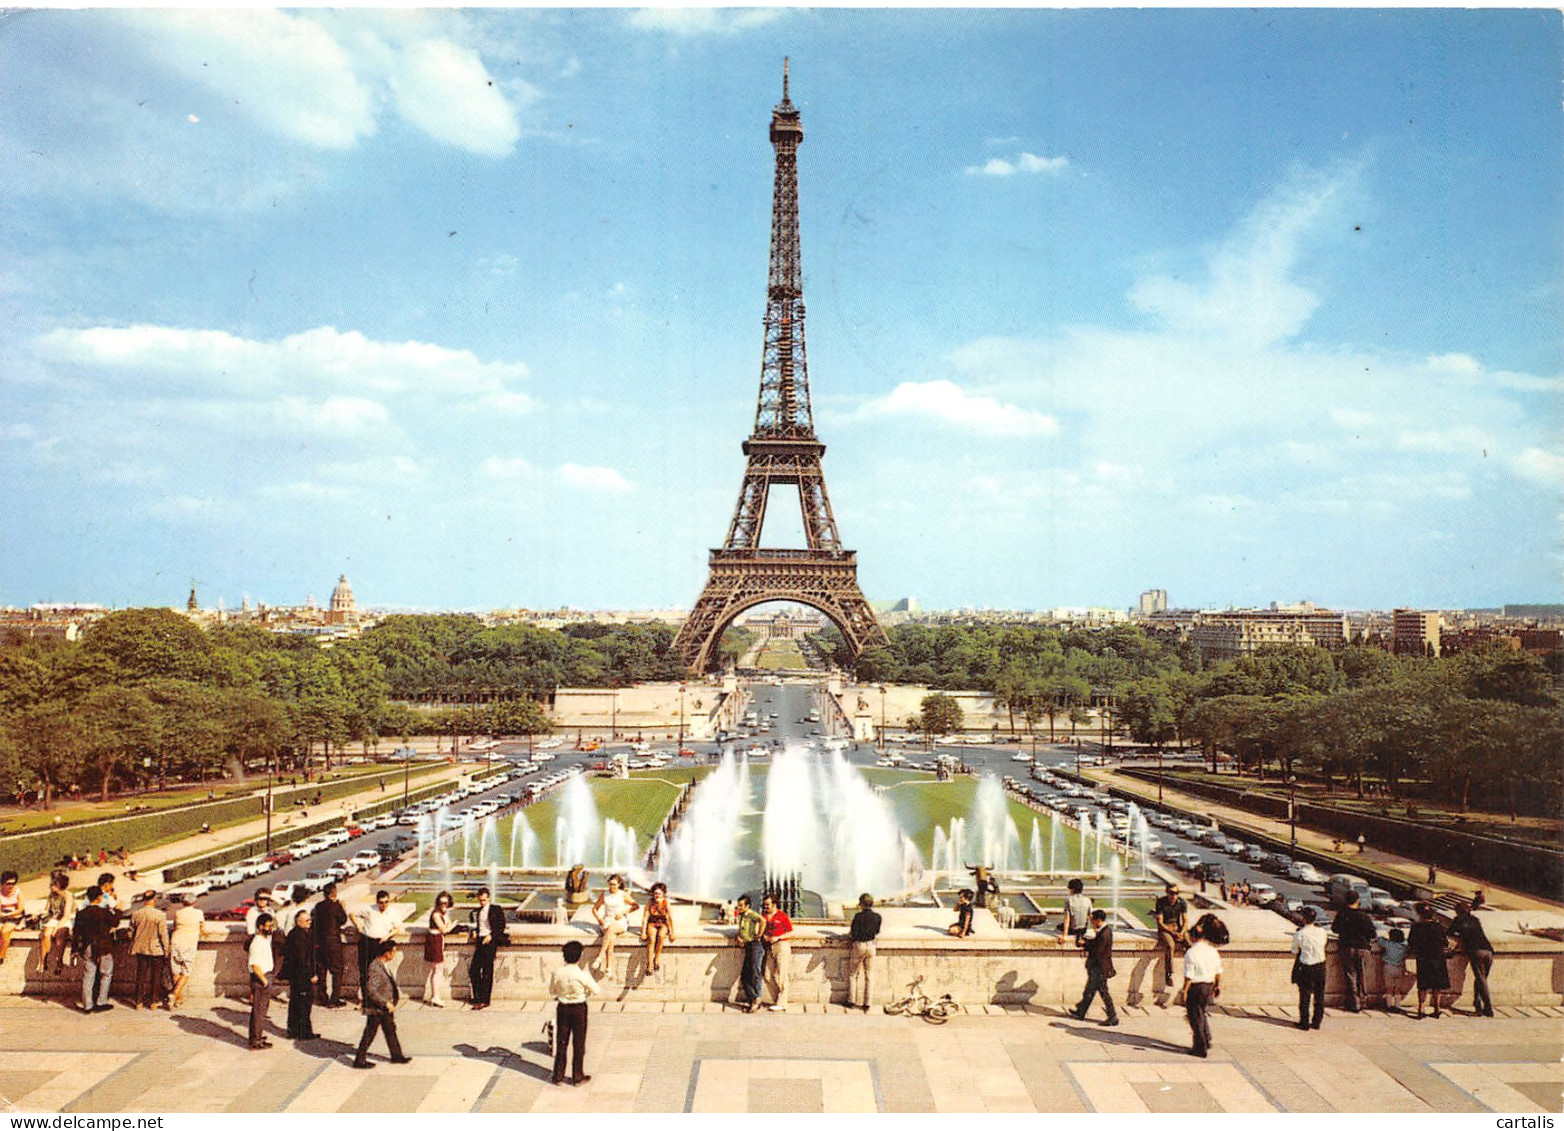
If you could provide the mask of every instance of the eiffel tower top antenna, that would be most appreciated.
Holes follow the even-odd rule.
[[[789,102],[789,78],[788,74],[789,66],[789,58],[784,56],[783,83],[783,103]]]

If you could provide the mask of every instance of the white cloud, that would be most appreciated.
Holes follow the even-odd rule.
[[[604,493],[623,493],[632,490],[632,485],[622,474],[613,468],[600,466],[584,466],[566,462],[557,469],[558,478],[565,485],[579,490]]]
[[[1331,205],[1355,186],[1360,170],[1352,165],[1330,175],[1295,178],[1254,209],[1207,258],[1203,286],[1166,273],[1142,278],[1129,292],[1132,305],[1155,318],[1162,327],[1175,333],[1219,336],[1261,346],[1293,337],[1318,307],[1317,296],[1291,279],[1303,244]]]
[[[966,166],[966,175],[974,175],[1008,177],[1018,174],[1034,174],[1045,173],[1051,175],[1059,174],[1069,167],[1070,161],[1064,156],[1046,157],[1023,151],[1009,159],[993,157],[978,165]]]
[[[480,470],[487,478],[510,483],[522,483],[538,486],[547,484],[596,493],[624,493],[633,490],[633,486],[618,470],[603,466],[590,466],[567,462],[547,473],[522,457],[488,457],[481,463]]]
[[[120,327],[57,328],[35,339],[34,352],[42,361],[67,363],[80,371],[99,374],[119,386],[136,378],[156,387],[160,393],[243,389],[250,394],[327,388],[453,396],[504,398],[507,394],[521,397],[529,409],[532,401],[506,386],[527,376],[527,366],[518,362],[482,362],[473,353],[418,341],[378,342],[359,333],[326,326],[271,340],[247,339],[228,332],[142,324]]]
[[[1564,489],[1564,455],[1544,449],[1534,447],[1525,449],[1511,461],[1511,466],[1517,474],[1531,481],[1556,489]]]
[[[629,14],[628,21],[632,27],[684,36],[727,36],[770,23],[782,16],[786,10],[781,8],[759,8],[749,9],[671,7],[635,9]]]
[[[445,40],[428,40],[410,44],[402,53],[390,82],[399,114],[434,140],[486,156],[503,157],[512,152],[521,132],[515,110],[490,78],[478,54]]]
[[[380,118],[389,109],[437,142],[490,158],[512,153],[521,132],[516,110],[536,99],[537,92],[525,83],[496,84],[477,51],[452,39],[463,31],[459,17],[397,19],[395,14],[345,21],[331,13],[297,13],[252,9],[136,12],[119,17],[148,38],[148,56],[189,80],[212,91],[274,135],[317,149],[344,150],[377,133]]]
[[[925,419],[948,424],[965,431],[995,436],[1032,436],[1054,434],[1058,423],[1049,415],[1015,405],[1002,403],[989,396],[970,393],[948,380],[933,380],[925,382],[902,382],[886,396],[868,401],[849,418],[862,421],[884,416],[894,416]]]

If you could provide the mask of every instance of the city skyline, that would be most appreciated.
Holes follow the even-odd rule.
[[[930,12],[672,9],[639,11],[28,12],[0,20],[0,56],[17,92],[0,122],[0,182],[13,206],[1,219],[0,472],[13,485],[0,512],[24,549],[0,560],[0,605],[75,598],[111,604],[180,604],[191,578],[212,595],[308,593],[345,571],[370,607],[673,608],[692,604],[730,513],[759,378],[771,169],[766,127],[788,54],[805,131],[798,170],[814,403],[836,514],[871,601],[916,594],[927,607],[1027,608],[1080,601],[1126,608],[1150,585],[1184,608],[1308,599],[1332,608],[1483,607],[1557,599],[1563,162],[1555,121],[1561,28],[1549,12]]]

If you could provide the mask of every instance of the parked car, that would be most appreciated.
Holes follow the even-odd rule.
[[[183,897],[188,901],[193,900],[207,894],[210,889],[206,881],[198,878],[194,878],[183,882],[163,892],[164,898]]]
[[[1367,881],[1361,877],[1346,873],[1337,873],[1331,875],[1325,882],[1325,892],[1329,905],[1334,908],[1341,908],[1346,906],[1348,894],[1354,892],[1358,895],[1360,908],[1366,911],[1371,907],[1371,888]]]
[[[275,884],[270,890],[273,902],[279,906],[292,902],[297,884],[295,881]]]
[[[1320,884],[1324,882],[1323,878],[1314,865],[1306,861],[1295,861],[1288,870],[1288,877],[1303,883]]]
[[[1287,875],[1293,863],[1292,858],[1286,854],[1278,853],[1273,853],[1266,858],[1262,865],[1266,870],[1281,875]]]
[[[1255,865],[1259,865],[1263,863],[1267,855],[1264,849],[1258,846],[1247,846],[1240,855],[1240,859],[1247,863]]]
[[[236,867],[240,869],[246,878],[254,878],[262,875],[271,870],[275,865],[264,857],[256,856],[240,861]]]
[[[210,885],[209,890],[214,891],[228,887],[241,882],[248,878],[247,873],[238,867],[227,866],[215,869],[207,875],[206,880]]]
[[[379,850],[371,849],[364,849],[355,853],[350,862],[358,865],[361,871],[380,866],[382,862]]]
[[[331,882],[337,878],[327,871],[322,870],[318,871],[308,871],[300,882],[312,892],[320,892]]]
[[[1190,853],[1184,855],[1182,858],[1184,869],[1192,873],[1198,873],[1198,871],[1205,863],[1204,858],[1197,854]]]
[[[1249,899],[1252,904],[1263,907],[1268,905],[1278,898],[1278,894],[1274,886],[1263,883],[1251,883],[1249,890]]]
[[[1225,881],[1224,863],[1217,861],[1204,863],[1197,871],[1197,875],[1202,879],[1210,883],[1221,883]]]
[[[324,870],[325,874],[338,881],[344,880],[355,874],[356,869],[346,860],[335,860]]]
[[[1230,855],[1237,857],[1242,855],[1250,846],[1236,839],[1228,839],[1223,842],[1222,847],[1223,851]]]
[[[1401,903],[1385,889],[1372,886],[1369,890],[1368,909],[1372,914],[1383,915],[1389,915],[1397,912]]]
[[[280,850],[270,854],[265,858],[274,866],[279,867],[293,862],[294,856],[292,852],[285,850]]]

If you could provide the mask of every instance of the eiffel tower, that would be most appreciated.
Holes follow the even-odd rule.
[[[799,110],[789,99],[787,63],[784,59],[782,100],[773,111],[769,136],[775,150],[775,179],[762,371],[754,432],[742,445],[748,464],[724,545],[710,552],[708,580],[693,610],[675,638],[674,651],[697,674],[711,666],[721,634],[744,610],[765,602],[790,599],[825,614],[842,633],[854,658],[865,648],[889,642],[858,586],[856,552],[843,549],[827,494],[821,462],[825,447],[816,436],[811,412],[806,361],[797,196],[797,150],[803,136]],[[787,484],[797,487],[807,547],[803,549],[762,549],[759,544],[770,488]]]

